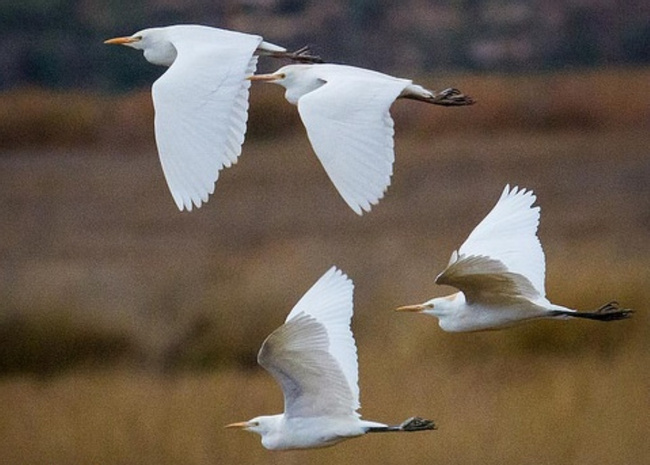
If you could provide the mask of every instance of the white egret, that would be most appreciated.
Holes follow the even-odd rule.
[[[435,283],[451,285],[461,291],[450,295],[432,299],[422,304],[399,307],[396,311],[419,312],[437,317],[441,328],[451,332],[476,331],[502,328],[533,319],[548,318],[560,319],[583,318],[602,321],[620,320],[629,317],[633,310],[619,308],[617,302],[611,302],[592,312],[581,312],[551,303],[545,296],[545,257],[539,240],[536,234],[540,216],[540,207],[532,207],[536,197],[533,192],[506,186],[499,200],[490,213],[483,219],[457,251],[453,252],[448,266],[436,279]]]
[[[165,27],[145,29],[127,37],[119,37],[107,40],[103,43],[124,45],[143,51],[145,59],[151,63],[170,67],[152,86],[152,94],[155,111],[155,138],[165,178],[178,209],[191,211],[193,206],[200,207],[213,192],[220,170],[235,163],[240,154],[246,128],[250,81],[244,79],[256,70],[258,55],[289,58],[310,61],[319,59],[306,54],[306,48],[291,54],[283,48],[264,41],[258,36],[198,25],[176,25]]]
[[[394,158],[393,121],[388,110],[397,98],[407,98],[434,104],[451,106],[468,105],[474,102],[471,98],[462,94],[457,89],[447,89],[441,92],[432,92],[406,79],[397,78],[370,70],[338,64],[298,64],[285,66],[274,73],[251,76],[250,80],[276,83],[286,88],[285,98],[291,103],[296,105],[312,146],[329,177],[346,203],[359,215],[368,210],[382,198],[390,183]]]
[[[391,426],[371,421],[362,420],[356,411],[359,407],[358,368],[356,346],[350,327],[353,310],[353,283],[346,275],[333,266],[310,288],[289,313],[284,324],[269,335],[264,342],[258,354],[258,362],[280,383],[284,396],[285,410],[283,414],[256,417],[248,421],[230,424],[226,428],[239,428],[260,434],[263,446],[271,450],[303,449],[329,446],[346,439],[373,432],[408,432],[435,429],[433,422],[414,417],[397,426]]]

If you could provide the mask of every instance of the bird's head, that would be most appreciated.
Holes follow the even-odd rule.
[[[271,416],[259,416],[247,421],[232,423],[225,426],[227,428],[240,429],[259,434],[260,436],[264,436],[275,429],[276,424],[279,420],[279,415],[275,415]]]
[[[296,104],[300,97],[322,86],[326,82],[316,76],[316,72],[309,72],[316,70],[319,65],[309,64],[293,64],[285,66],[270,74],[261,74],[250,76],[247,79],[251,81],[257,81],[274,83],[283,86],[286,90],[285,96],[290,103]]]
[[[439,317],[453,311],[458,304],[457,299],[462,293],[456,293],[448,296],[434,298],[421,304],[401,306],[395,310],[399,312],[408,312],[421,313]]]
[[[134,34],[130,36],[118,37],[110,39],[104,41],[104,44],[109,44],[122,45],[141,50],[145,48],[147,43],[150,39],[149,34],[149,30],[145,29]]]
[[[433,300],[420,304],[401,306],[395,309],[395,311],[400,312],[424,313],[432,313],[435,306]]]
[[[143,50],[145,58],[151,63],[166,66],[170,66],[176,58],[177,52],[175,48],[167,36],[166,28],[149,28],[137,32],[130,36],[118,37],[106,40],[104,44],[124,45],[139,50]]]
[[[247,79],[253,81],[261,81],[274,83],[285,86],[289,85],[301,74],[301,70],[307,69],[312,65],[298,65],[297,64],[284,66],[273,73],[253,75],[248,77]]]

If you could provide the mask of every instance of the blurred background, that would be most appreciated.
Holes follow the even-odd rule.
[[[574,464],[649,463],[650,356],[648,306],[650,291],[650,3],[637,0],[479,0],[389,2],[384,0],[114,1],[32,0],[0,3],[0,406],[0,462],[10,464],[108,464],[321,463]],[[311,150],[295,110],[277,86],[253,85],[248,133],[239,164],[222,172],[214,195],[199,211],[178,213],[166,186],[154,146],[150,85],[164,69],[148,64],[137,51],[102,45],[105,38],[130,34],[148,26],[195,22],[253,33],[292,49],[306,44],[326,60],[364,66],[415,80],[433,90],[456,86],[479,102],[470,108],[442,108],[401,101],[394,103],[396,159],[391,188],[372,212],[359,218],[340,199]],[[437,420],[439,431],[412,435],[373,435],[323,450],[271,454],[262,448],[257,436],[222,429],[228,423],[282,411],[282,392],[254,360],[259,346],[302,295],[334,263],[356,282],[354,330],[357,339],[364,418],[394,423],[416,414]],[[553,302],[588,311],[614,299],[637,311],[631,320],[606,324],[588,321],[542,321],[502,331],[472,334],[444,334],[431,317],[395,314],[393,308],[451,292],[432,283],[455,249],[493,206],[507,182],[535,190],[543,212],[539,234],[547,256],[547,295]],[[260,70],[272,70],[285,63],[262,59]]]

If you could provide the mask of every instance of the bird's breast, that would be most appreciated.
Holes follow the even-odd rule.
[[[276,450],[307,449],[328,447],[349,438],[361,435],[365,432],[354,420],[323,417],[314,418],[298,418],[287,420],[283,425],[281,429],[263,438],[263,444],[267,449]]]
[[[527,303],[523,303],[518,305],[503,306],[471,305],[465,305],[457,309],[457,311],[449,314],[439,316],[439,324],[442,329],[449,332],[468,332],[489,330],[509,327],[525,321],[543,316],[545,312],[543,308]]]

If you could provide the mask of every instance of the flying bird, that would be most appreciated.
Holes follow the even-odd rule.
[[[436,278],[435,283],[456,287],[460,292],[432,299],[422,304],[398,307],[396,311],[409,312],[418,312],[438,317],[441,329],[451,332],[476,331],[503,328],[527,321],[542,318],[563,319],[582,318],[603,321],[610,321],[628,318],[633,310],[620,308],[617,302],[612,301],[592,312],[581,312],[551,303],[545,296],[545,257],[537,234],[541,208],[532,206],[536,199],[534,192],[507,185],[494,208],[477,226],[458,250],[453,252],[447,268]]]
[[[319,61],[317,57],[308,56],[306,49],[291,53],[284,48],[265,41],[259,36],[198,25],[176,25],[165,27],[144,29],[130,36],[105,40],[105,44],[119,44],[143,51],[145,59],[151,63],[170,68],[151,86],[155,113],[155,138],[165,178],[178,209],[191,211],[194,206],[198,208],[212,194],[221,169],[236,163],[245,136],[250,82],[245,78],[255,71],[259,55],[293,59],[299,61]]]
[[[394,158],[393,121],[388,110],[397,98],[406,98],[439,105],[452,106],[468,105],[474,103],[473,99],[452,88],[437,92],[430,91],[406,79],[398,78],[370,70],[338,64],[296,64],[282,67],[274,73],[251,76],[249,80],[273,82],[286,88],[285,98],[292,104],[296,105],[314,151],[344,201],[359,215],[369,211],[383,196],[390,183]]]
[[[362,420],[357,412],[360,407],[359,398],[357,352],[350,326],[353,309],[353,283],[346,275],[333,266],[314,284],[292,309],[283,325],[271,333],[263,343],[258,355],[258,363],[270,373],[282,387],[285,408],[283,414],[256,417],[248,421],[230,424],[226,428],[239,428],[259,434],[264,447],[271,450],[281,450],[326,447],[347,439],[375,432],[408,432],[435,429],[434,422],[416,417],[411,418],[396,427],[377,422]]]

